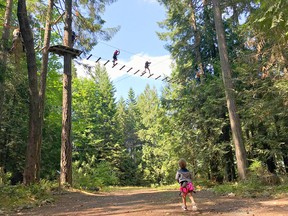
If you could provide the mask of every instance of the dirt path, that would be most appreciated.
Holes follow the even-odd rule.
[[[78,192],[73,192],[58,196],[57,201],[52,204],[28,210],[24,210],[12,215],[39,216],[49,215],[58,216],[80,216],[84,215],[107,216],[113,215],[120,216],[168,216],[195,215],[205,215],[238,216],[242,215],[249,216],[288,216],[288,197],[284,198],[271,200],[267,199],[255,199],[221,196],[215,196],[212,192],[206,191],[197,192],[194,196],[198,207],[198,211],[192,211],[190,205],[187,212],[181,209],[181,201],[177,191],[161,191],[150,189],[119,191],[108,193],[91,194]]]

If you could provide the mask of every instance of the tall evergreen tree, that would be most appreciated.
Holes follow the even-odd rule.
[[[19,0],[18,3],[18,8],[17,13],[19,21],[21,33],[24,43],[26,51],[27,59],[27,63],[29,83],[29,134],[26,155],[26,163],[24,171],[24,184],[30,184],[35,182],[37,177],[36,173],[37,169],[37,155],[38,151],[37,149],[38,139],[40,132],[40,124],[41,122],[39,118],[39,98],[38,89],[37,68],[33,36],[28,17],[26,4],[26,0]]]
[[[246,178],[247,170],[247,163],[246,152],[245,147],[243,142],[241,125],[239,116],[237,112],[237,108],[235,99],[234,88],[232,83],[231,74],[231,67],[229,61],[226,43],[225,36],[225,32],[223,27],[222,18],[222,14],[220,8],[220,4],[218,0],[213,0],[214,15],[216,31],[217,34],[218,46],[220,57],[222,73],[223,81],[225,89],[226,98],[232,132],[235,147],[239,177],[243,180]]]
[[[165,160],[165,154],[159,146],[159,132],[160,124],[159,120],[160,112],[160,101],[158,97],[156,89],[151,89],[149,85],[147,85],[144,91],[138,98],[137,102],[137,106],[139,111],[140,119],[140,127],[137,133],[140,139],[143,143],[142,152],[141,169],[143,169],[144,176],[143,176],[146,183],[153,183],[160,184],[164,182],[163,164],[163,160]]]
[[[95,169],[98,164],[102,161],[105,161],[111,164],[112,169],[117,172],[120,168],[122,149],[121,145],[119,143],[119,132],[117,131],[115,119],[116,117],[116,105],[114,96],[115,90],[104,67],[98,65],[95,70],[90,73],[90,78],[78,78],[74,80],[73,101],[73,129],[74,133],[73,137],[74,149],[74,158],[78,168],[92,162],[95,164],[89,164],[91,169]],[[92,161],[91,158],[95,158]]]
[[[208,1],[203,1],[202,4],[196,1],[181,1],[176,2],[172,0],[160,1],[167,7],[167,19],[160,24],[170,30],[170,32],[159,34],[162,39],[169,39],[173,42],[168,47],[172,55],[176,60],[176,66],[173,72],[174,79],[179,79],[187,85],[181,86],[171,85],[172,89],[177,92],[171,103],[175,103],[175,107],[177,111],[174,111],[174,116],[181,120],[180,124],[187,121],[182,120],[180,115],[185,115],[185,119],[196,129],[204,129],[197,118],[193,118],[192,115],[185,110],[183,104],[193,101],[194,96],[189,94],[190,91],[194,91],[200,103],[198,108],[194,112],[198,114],[203,118],[200,113],[204,106],[208,96],[204,93],[210,91],[207,89],[213,86],[212,82],[205,83],[205,86],[199,86],[200,82],[204,77],[197,76],[202,63],[205,74],[205,79],[208,80],[213,79],[215,83],[219,76],[219,62],[215,44],[216,39],[216,35],[212,33],[214,28],[214,20],[212,15],[211,17],[211,5]],[[209,125],[211,129],[203,140],[205,142],[211,142],[212,146],[214,142],[218,142],[224,138],[220,133],[216,139],[215,133],[211,133],[214,129]],[[193,129],[189,129],[187,134],[194,135]],[[206,118],[214,116],[212,113],[207,113]],[[211,155],[211,159],[215,162],[214,153]],[[215,169],[215,173],[219,173],[215,166],[211,170]],[[190,3],[190,10],[188,10],[186,6]],[[227,53],[227,57],[232,54],[232,51]],[[201,42],[199,42],[199,35],[201,35]],[[198,92],[200,87],[203,93]],[[196,79],[196,86],[194,80],[194,75]],[[233,115],[237,115],[237,113],[233,111]],[[223,118],[219,114],[217,118]],[[233,51],[234,42],[231,46]],[[215,100],[217,97],[215,93],[214,93]],[[202,27],[197,28],[197,24]],[[191,48],[192,52],[186,48]],[[228,26],[226,31],[230,30]],[[246,163],[246,159],[244,159],[244,164]],[[190,24],[190,28],[186,27]],[[222,130],[222,126],[218,125]],[[220,156],[216,156],[218,157],[220,162]],[[192,10],[197,7],[197,10]],[[191,111],[191,108],[186,107]]]
[[[132,88],[130,88],[128,94],[128,98],[126,102],[127,106],[126,125],[126,129],[125,142],[124,140],[125,146],[130,154],[130,155],[134,160],[135,164],[139,159],[139,155],[137,154],[141,152],[142,145],[138,137],[137,132],[139,128],[139,111],[137,105],[135,94]]]
[[[0,45],[0,71],[1,69],[0,78],[0,128],[2,127],[1,124],[3,117],[3,112],[5,93],[4,88],[5,90],[4,84],[5,76],[7,68],[7,54],[9,38],[10,28],[9,28],[11,21],[13,2],[13,0],[7,0],[6,3],[6,7],[4,17],[4,25],[1,40],[2,38]],[[0,163],[0,172],[4,172],[4,164],[2,160]],[[2,157],[0,158],[3,158],[3,154],[1,150],[1,153]]]

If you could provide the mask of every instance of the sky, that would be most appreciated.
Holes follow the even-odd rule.
[[[94,65],[96,60],[101,57],[100,63],[103,65],[107,60],[111,60],[105,66],[112,81],[116,89],[116,99],[122,98],[127,99],[129,89],[132,88],[137,96],[143,92],[147,84],[157,89],[160,96],[161,90],[166,84],[163,79],[171,74],[171,61],[169,53],[164,47],[167,42],[159,39],[156,32],[164,32],[156,23],[165,20],[165,8],[155,0],[119,0],[116,2],[107,6],[102,18],[106,21],[104,28],[108,28],[120,26],[120,30],[116,34],[110,41],[100,41],[92,51],[89,60],[84,59],[82,63]],[[140,76],[144,69],[144,65],[146,61],[151,61],[150,69],[152,77],[148,78],[149,74],[147,73],[142,76]],[[112,60],[113,52],[117,49],[121,50],[118,59],[118,64],[113,68]],[[78,65],[78,75],[85,76],[85,71]],[[161,75],[157,80],[154,79]],[[134,75],[134,74],[138,70],[140,71]],[[130,68],[132,69],[127,73]]]

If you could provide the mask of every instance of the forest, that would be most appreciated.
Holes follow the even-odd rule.
[[[63,63],[63,57],[49,52],[49,46],[60,44],[83,51],[82,55],[87,56],[100,40],[108,41],[120,30],[116,28],[105,29],[102,16],[106,8],[116,0],[49,0],[45,1],[39,0],[0,0],[1,23],[0,30],[1,42],[0,51],[0,186],[22,184],[28,185],[40,182],[41,180],[58,181],[59,176],[63,185],[68,184],[76,188],[96,189],[106,186],[136,186],[167,185],[175,183],[175,172],[178,168],[177,160],[185,158],[195,178],[218,183],[241,181],[252,178],[253,172],[271,184],[282,183],[288,172],[288,18],[287,13],[288,1],[284,0],[157,0],[166,9],[166,19],[158,23],[164,32],[158,33],[159,39],[167,42],[166,48],[170,53],[173,60],[171,82],[167,82],[162,92],[158,92],[153,86],[149,86],[138,96],[131,87],[127,98],[115,99],[116,90],[104,66],[98,63],[85,78],[77,76],[77,72],[74,62],[70,59],[70,65]],[[67,93],[71,100],[68,104],[68,118],[71,124],[65,137],[63,119],[65,82],[70,82],[71,91]],[[72,46],[71,28],[79,37]],[[62,71],[70,66],[70,74]],[[65,142],[68,149],[65,156]],[[64,38],[59,32],[65,31]]]

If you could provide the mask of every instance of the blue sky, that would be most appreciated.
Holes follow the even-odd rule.
[[[155,0],[118,0],[118,1],[106,7],[106,10],[102,18],[106,21],[104,27],[107,28],[120,26],[119,32],[109,41],[100,41],[91,53],[92,55],[89,60],[84,60],[84,63],[93,64],[100,57],[103,59],[102,64],[108,60],[112,61],[112,56],[115,49],[119,49],[121,53],[118,57],[118,64],[113,69],[111,61],[105,66],[117,90],[116,96],[118,100],[121,96],[127,99],[127,94],[130,88],[132,88],[138,96],[143,91],[148,83],[152,87],[156,87],[160,95],[162,87],[166,84],[162,80],[165,76],[170,75],[171,71],[170,65],[171,63],[169,53],[163,46],[167,43],[159,39],[155,31],[159,32],[164,31],[158,26],[157,22],[163,21],[165,18],[165,9]],[[152,62],[150,66],[151,73],[155,74],[151,78],[161,75],[161,76],[158,80],[147,78],[148,73],[142,76],[144,77],[139,76],[144,69],[144,64],[147,60]],[[127,70],[133,66],[133,68],[128,74]],[[138,70],[140,70],[135,76],[134,73]],[[120,68],[125,65],[125,66],[121,71]]]

